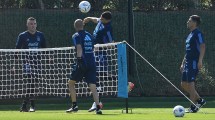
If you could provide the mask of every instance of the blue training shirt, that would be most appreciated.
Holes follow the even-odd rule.
[[[94,40],[91,34],[88,32],[84,30],[82,30],[80,31],[75,33],[72,37],[74,45],[77,46],[79,43],[82,47],[82,58],[85,62],[86,63],[93,64],[93,65],[95,64],[94,51]]]
[[[27,31],[24,32],[19,34],[18,39],[17,37],[16,47],[14,48],[19,49],[35,49],[42,48],[46,48],[46,43],[44,35],[42,32],[36,31],[36,33],[34,34],[32,34]]]
[[[107,23],[108,24],[103,24],[100,19],[99,19],[96,27],[93,33],[93,35],[95,39],[95,44],[100,44],[111,43],[113,41],[113,37],[112,32],[111,22]]]
[[[200,51],[200,45],[204,43],[203,35],[202,34],[200,30],[198,29],[196,29],[192,31],[188,36],[186,40],[186,53],[185,58],[188,60],[197,60],[199,59]]]

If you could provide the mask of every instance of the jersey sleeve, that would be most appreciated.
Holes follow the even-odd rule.
[[[113,42],[113,38],[112,29],[108,29],[107,32],[107,36],[110,44],[111,43]]]
[[[19,36],[17,38],[16,44],[15,48],[17,49],[21,49],[23,44],[23,38],[21,34],[19,34]]]
[[[104,30],[103,28],[102,30],[100,30],[98,31],[96,36],[95,37],[95,44],[103,44],[103,35],[105,31]]]
[[[73,45],[76,46],[77,44],[81,44],[81,43],[80,39],[78,35],[73,35],[72,40],[73,38]]]
[[[198,33],[197,37],[199,38],[197,39],[199,44],[201,44],[205,43],[204,40],[202,33]]]

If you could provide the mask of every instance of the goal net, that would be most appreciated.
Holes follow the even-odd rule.
[[[76,55],[74,47],[65,47],[61,48],[56,48],[34,49],[0,49],[0,99],[22,98],[32,96],[57,96],[64,97],[69,96],[68,84],[67,83],[71,75],[71,71],[76,60],[75,54]],[[109,43],[111,44],[97,45],[95,47],[95,60],[97,67],[97,88],[101,96],[116,96],[121,90],[121,92],[126,91],[127,78],[126,53],[125,44],[121,43]],[[91,95],[91,93],[86,82],[82,81],[76,83],[77,96],[87,96]],[[118,88],[120,83],[120,89]],[[125,92],[123,94],[126,96]]]

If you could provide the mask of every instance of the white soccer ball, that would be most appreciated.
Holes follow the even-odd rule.
[[[91,7],[91,4],[87,1],[83,1],[79,3],[79,9],[82,13],[86,13],[90,11]]]
[[[180,105],[178,105],[173,108],[173,113],[175,117],[183,117],[185,114],[185,108],[182,106]]]

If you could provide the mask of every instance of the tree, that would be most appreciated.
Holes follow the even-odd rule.
[[[210,8],[213,10],[215,10],[215,0],[211,0],[212,7]]]

